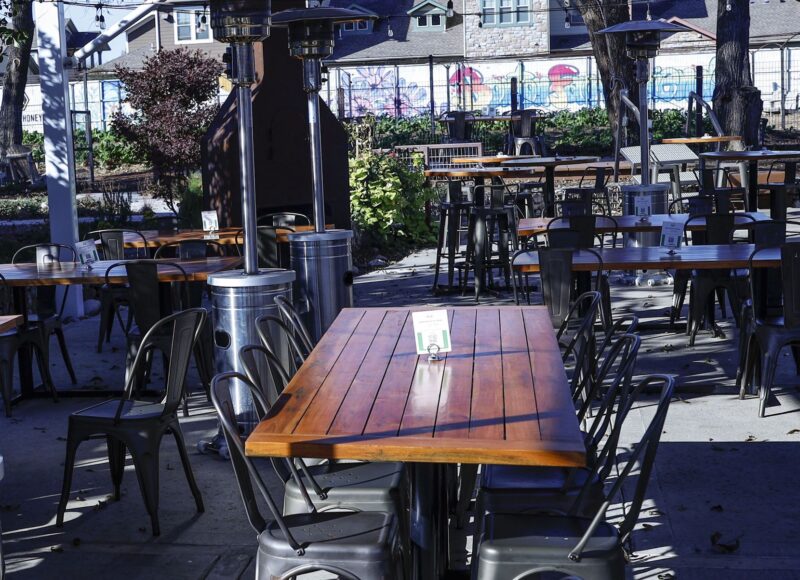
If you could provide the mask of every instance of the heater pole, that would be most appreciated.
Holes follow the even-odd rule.
[[[318,94],[320,87],[321,66],[319,59],[310,58],[303,60],[304,82],[304,89],[307,94],[308,110],[309,138],[312,178],[314,223],[316,233],[325,233],[324,189],[323,185],[320,111]]]
[[[640,136],[641,164],[641,184],[646,186],[651,184],[650,169],[650,161],[649,120],[647,94],[647,88],[649,77],[649,63],[647,58],[637,58],[636,63],[636,80],[639,86],[639,114]]]
[[[249,275],[258,273],[256,197],[253,143],[253,129],[251,84],[254,82],[253,43],[242,43],[233,43],[234,56],[238,73],[235,80],[237,89],[237,99],[240,176],[242,191],[242,220],[244,232],[244,272]]]

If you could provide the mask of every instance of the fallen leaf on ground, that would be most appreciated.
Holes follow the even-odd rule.
[[[726,554],[737,552],[740,546],[740,539],[736,538],[731,542],[721,542],[722,534],[719,532],[714,532],[710,538],[713,550],[719,553]]]

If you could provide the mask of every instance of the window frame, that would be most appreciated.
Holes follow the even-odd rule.
[[[480,14],[483,27],[494,28],[528,26],[532,26],[534,20],[531,16],[531,0],[481,0],[480,7]],[[524,20],[520,19],[520,13],[524,14]],[[507,17],[511,18],[507,21],[501,21]],[[509,6],[502,6],[506,2]]]
[[[206,13],[206,30],[207,38],[197,38],[197,21],[206,10],[201,7],[173,7],[173,16],[174,41],[176,45],[193,44],[203,44],[214,42],[213,31],[210,25],[210,14]],[[188,25],[190,28],[191,38],[183,40],[179,38],[179,28],[188,26],[185,24],[179,24],[179,15],[187,15],[190,19]]]

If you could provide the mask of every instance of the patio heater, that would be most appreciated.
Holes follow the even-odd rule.
[[[334,43],[334,27],[336,23],[361,21],[370,18],[363,13],[347,9],[323,7],[288,9],[273,15],[272,25],[288,27],[289,53],[302,61],[304,90],[307,95],[310,156],[312,173],[314,231],[290,234],[291,269],[297,273],[297,294],[300,299],[299,309],[314,339],[318,340],[343,308],[352,306],[352,260],[351,245],[353,232],[349,230],[326,230],[320,123],[319,93],[321,86],[321,60],[332,55]]]
[[[258,269],[256,198],[254,170],[252,104],[251,84],[255,81],[253,43],[269,36],[271,11],[270,0],[210,0],[211,25],[216,39],[230,44],[233,58],[231,76],[236,91],[237,105],[242,216],[244,232],[244,269],[211,275],[207,280],[210,287],[215,366],[217,372],[233,370],[243,372],[238,357],[239,349],[244,345],[260,343],[254,320],[264,314],[277,314],[277,306],[273,303],[276,296],[291,297],[292,283],[295,277],[294,272],[282,269]],[[240,383],[232,394],[237,420],[244,435],[249,433],[257,422],[253,401],[246,387]],[[199,451],[214,450],[227,458],[228,452],[222,434],[218,433],[211,441],[199,441],[198,446]],[[284,344],[277,344],[281,356],[288,357],[288,347]],[[270,377],[265,367],[261,376]]]
[[[599,34],[625,34],[626,55],[635,61],[635,78],[639,88],[638,108],[640,136],[641,185],[622,186],[623,206],[623,213],[627,215],[635,213],[635,199],[650,196],[651,213],[667,213],[669,184],[651,184],[650,161],[650,132],[651,126],[648,110],[647,87],[649,79],[649,59],[657,55],[662,40],[673,33],[690,30],[685,27],[662,20],[645,20],[624,22],[601,30]],[[658,234],[645,234],[630,238],[635,245],[658,245],[659,238]],[[621,101],[619,114],[624,116],[626,108],[625,102]]]

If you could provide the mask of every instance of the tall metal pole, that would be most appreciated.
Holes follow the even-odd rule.
[[[233,50],[238,72],[235,80],[237,93],[238,129],[239,144],[240,178],[242,190],[242,216],[244,232],[244,270],[247,275],[259,273],[258,263],[257,240],[256,195],[253,144],[252,100],[251,85],[254,80],[254,59],[252,43],[233,43]]]
[[[316,59],[303,59],[304,89],[307,95],[310,150],[312,173],[313,205],[315,232],[320,233],[325,232],[325,218],[321,139],[318,92],[320,88],[320,61]]]
[[[639,115],[640,137],[641,163],[641,181],[642,185],[651,185],[649,155],[650,151],[649,130],[649,123],[647,85],[649,77],[649,63],[647,58],[637,58],[636,63],[636,80],[639,86]]]
[[[429,75],[430,97],[430,113],[431,135],[431,141],[432,143],[436,132],[435,109],[434,88],[435,90],[434,79],[434,62],[433,55],[429,55]]]

